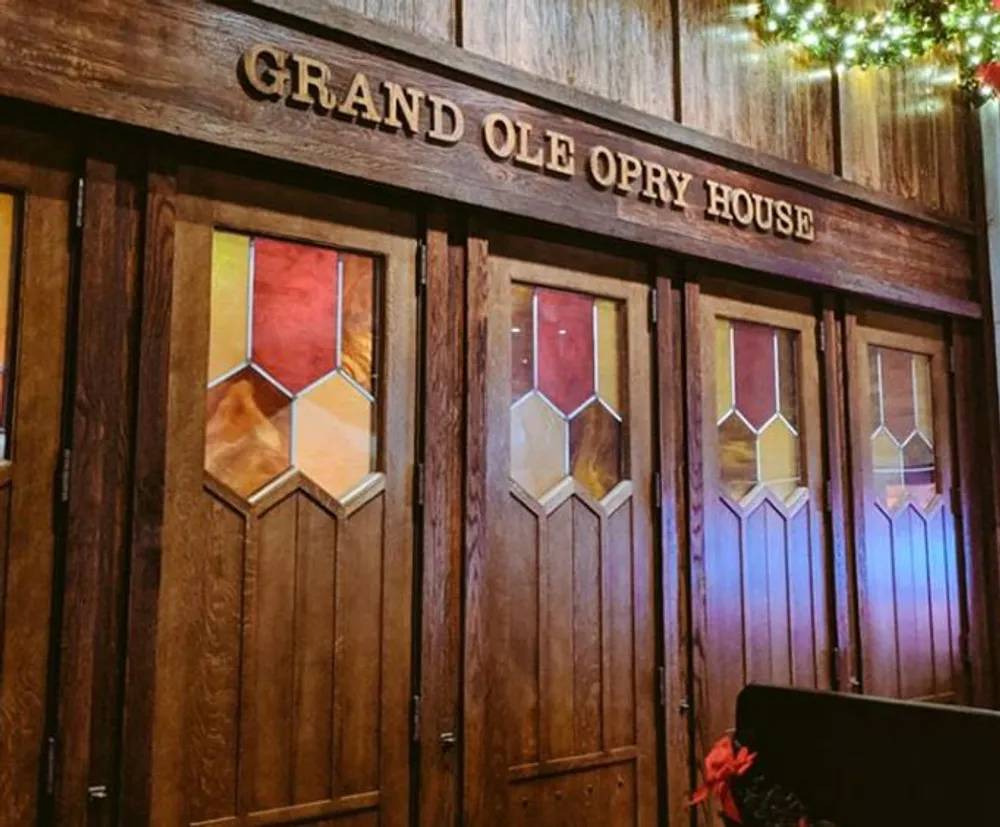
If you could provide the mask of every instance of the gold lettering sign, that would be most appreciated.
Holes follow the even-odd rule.
[[[266,44],[254,44],[243,53],[238,70],[247,94],[264,101],[284,101],[291,106],[409,138],[422,137],[425,141],[444,147],[455,146],[466,138],[466,118],[461,108],[453,101],[436,94],[397,83],[389,79],[371,79],[362,72],[339,72],[323,61]],[[493,162],[513,165],[528,172],[570,180],[582,171],[593,187],[615,198],[636,198],[644,203],[688,214],[696,214],[691,198],[694,174],[600,144],[579,150],[573,136],[498,111],[487,114],[479,125],[481,147]],[[816,219],[810,207],[707,178],[703,182],[705,205],[700,217],[736,228],[811,244],[816,238]]]

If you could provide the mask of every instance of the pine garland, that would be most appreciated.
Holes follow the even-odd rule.
[[[957,65],[959,82],[977,103],[998,93],[981,69],[989,64],[1000,62],[1000,14],[990,0],[956,0],[952,2],[930,2],[926,0],[897,0],[885,11],[853,12],[831,6],[822,0],[761,0],[756,20],[760,35],[767,42],[794,43],[812,59],[829,65],[839,72],[852,68],[904,66],[933,52],[945,55]]]

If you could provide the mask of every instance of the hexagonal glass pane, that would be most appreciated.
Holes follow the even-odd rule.
[[[211,283],[209,361],[208,380],[212,382],[245,363],[248,358],[248,313],[250,262],[250,240],[248,236],[216,230],[213,236]]]
[[[291,392],[296,393],[332,371],[336,364],[337,324],[337,255],[335,251],[315,246],[270,239],[257,238],[253,244],[253,287],[252,360]]]
[[[570,424],[570,460],[573,477],[596,499],[601,499],[622,479],[623,473],[622,465],[623,453],[621,426],[617,419],[601,403],[594,401],[574,417]]]
[[[904,496],[902,451],[900,447],[887,431],[881,430],[872,438],[872,451],[874,482],[877,497],[887,508],[892,508],[899,504]]]
[[[290,465],[291,425],[290,399],[260,374],[247,368],[208,390],[206,397],[206,443],[205,466],[207,471],[242,496],[248,496],[285,472]]]
[[[738,415],[733,412],[718,427],[718,459],[720,483],[732,498],[738,500],[745,496],[758,482],[756,446],[756,435]]]
[[[732,328],[730,322],[723,318],[717,318],[715,326],[716,392],[716,418],[717,422],[734,407],[734,397],[732,375]]]
[[[800,484],[800,463],[798,439],[786,422],[779,418],[768,425],[759,437],[758,447],[761,473],[761,482],[783,499],[787,499],[796,491]]]
[[[624,334],[624,317],[622,302],[599,298],[595,303],[597,323],[597,355],[598,395],[610,409],[621,415],[623,411],[623,380],[624,376],[623,359],[625,345]]]
[[[903,448],[904,482],[907,493],[922,507],[926,507],[937,493],[935,466],[935,457],[932,447],[917,433],[908,442]]]
[[[915,429],[915,416],[913,372],[913,357],[909,352],[886,348],[878,348],[881,367],[881,403],[885,426],[899,443],[903,443]]]
[[[732,323],[736,407],[754,429],[760,429],[777,411],[775,329],[769,326],[739,321]]]
[[[532,496],[539,498],[567,476],[569,470],[567,451],[567,422],[549,403],[535,392],[511,408],[511,477]]]
[[[342,315],[338,366],[370,393],[374,393],[374,372],[375,312],[376,281],[374,262],[371,257],[352,254],[341,254],[342,271],[340,311]]]
[[[567,291],[539,287],[536,291],[537,311],[537,367],[539,388],[564,414],[569,415],[595,393],[595,338],[594,301],[591,297]]]
[[[375,468],[376,446],[374,427],[374,406],[360,389],[339,372],[311,388],[295,400],[295,466],[334,497],[342,497],[355,487]]]
[[[517,400],[533,389],[535,381],[534,372],[535,366],[534,289],[527,285],[515,284],[512,286],[511,327],[511,352],[512,402]]]

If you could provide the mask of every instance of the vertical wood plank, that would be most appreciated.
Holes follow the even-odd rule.
[[[458,817],[459,750],[440,749],[437,738],[444,733],[457,733],[460,719],[461,623],[463,556],[462,544],[463,430],[465,403],[465,250],[462,238],[450,242],[447,218],[435,214],[429,218],[427,234],[427,284],[425,289],[424,420],[424,476],[422,616],[421,651],[422,743],[426,745],[421,754],[420,820],[423,827],[454,827]]]
[[[324,2],[361,14],[376,21],[397,27],[434,40],[454,41],[455,33],[455,0],[324,0]]]
[[[602,658],[601,532],[599,519],[582,503],[575,501],[572,506],[573,544],[572,588],[569,603],[561,605],[559,610],[571,620],[571,693],[573,697],[571,734],[573,754],[578,755],[600,751],[603,716],[601,692]]]
[[[834,128],[831,72],[826,68],[803,66],[793,58],[789,47],[771,46],[765,48],[756,42],[744,14],[748,4],[735,5],[727,0],[679,0],[680,58],[682,109],[678,120],[693,127],[762,152],[828,172],[834,172]]]

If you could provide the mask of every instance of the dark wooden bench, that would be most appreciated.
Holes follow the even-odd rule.
[[[741,692],[737,701],[736,738],[758,754],[757,768],[773,781],[794,792],[807,807],[810,815],[827,818],[840,827],[956,827],[975,824],[1000,824],[1000,712],[756,685],[750,685]]]

